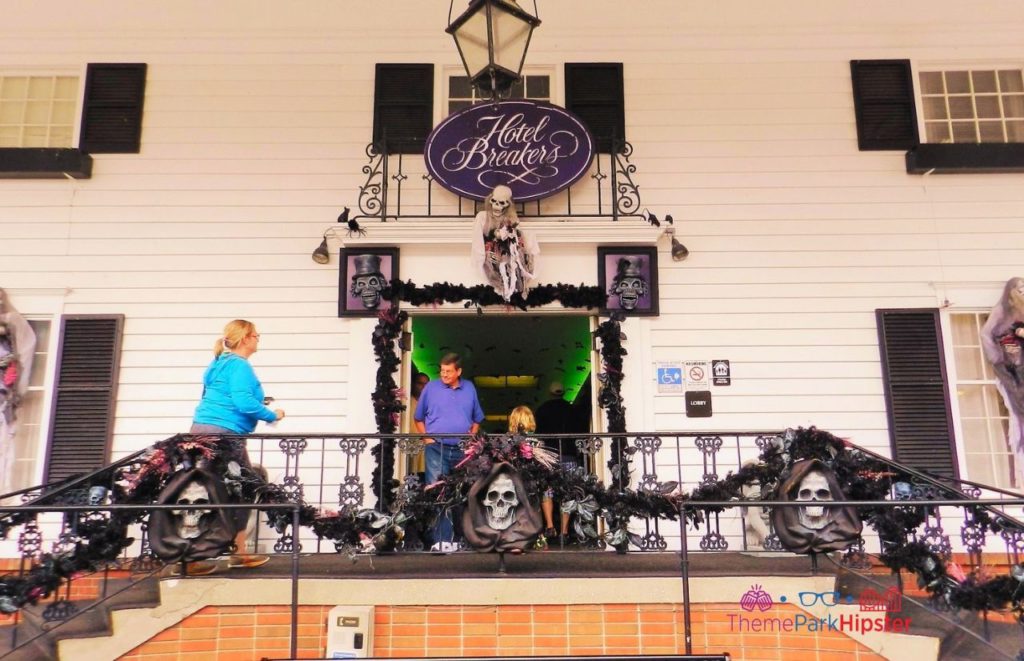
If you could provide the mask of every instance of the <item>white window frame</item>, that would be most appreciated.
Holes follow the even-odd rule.
[[[971,481],[983,483],[987,481],[970,473],[968,461],[968,446],[963,424],[963,416],[957,391],[960,384],[973,385],[993,385],[997,382],[993,379],[965,379],[958,376],[953,333],[953,315],[963,315],[984,316],[990,313],[990,308],[963,307],[943,310],[941,316],[941,322],[948,386],[950,391],[948,397],[954,422],[954,432],[959,472],[962,478]],[[1011,481],[1015,479],[1014,474],[1007,475]]]
[[[924,97],[920,74],[933,72],[970,71],[995,71],[1011,69],[1024,71],[1024,62],[1017,61],[989,62],[921,62],[911,61],[911,72],[914,90],[919,138],[921,143],[934,144],[979,144],[977,143],[955,143],[949,142],[931,143],[928,139],[924,108]],[[980,143],[983,144],[1021,144],[1021,142],[1002,143],[992,142]],[[976,119],[973,124],[977,125]]]
[[[74,98],[75,103],[71,128],[70,144],[65,148],[74,148],[79,144],[82,121],[82,113],[84,104],[85,79],[87,72],[86,65],[76,69],[46,69],[38,68],[0,69],[0,78],[9,77],[70,77],[76,79],[76,88]],[[18,148],[32,148],[30,147],[14,147]]]
[[[435,94],[435,125],[448,116],[448,105],[449,101],[448,92],[448,83],[450,78],[454,76],[466,76],[465,67],[454,65],[435,67],[436,74],[435,89],[440,91]],[[549,80],[549,93],[548,102],[557,105],[564,105],[564,87],[559,67],[552,65],[530,65],[523,68],[522,72],[523,76],[547,76]]]

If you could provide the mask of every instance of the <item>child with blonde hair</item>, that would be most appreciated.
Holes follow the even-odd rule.
[[[516,434],[533,434],[536,430],[536,421],[533,412],[528,406],[520,405],[511,412],[508,419],[509,423],[509,433]]]

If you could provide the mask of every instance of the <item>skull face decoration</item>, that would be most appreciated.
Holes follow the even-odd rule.
[[[167,562],[180,560],[189,561],[211,558],[226,553],[234,539],[238,529],[229,510],[212,509],[208,506],[230,502],[224,482],[205,469],[194,468],[179,471],[170,477],[157,500],[158,505],[175,505],[174,509],[154,510],[149,516],[149,540],[154,555]]]
[[[177,519],[176,529],[179,537],[186,539],[194,539],[200,536],[202,532],[200,525],[202,517],[209,513],[209,509],[188,508],[184,507],[171,512]],[[193,481],[188,484],[178,497],[176,504],[183,506],[191,506],[208,505],[210,501],[208,490],[200,482]]]
[[[516,494],[515,485],[507,474],[502,473],[491,482],[483,502],[487,513],[486,517],[489,526],[496,530],[505,530],[513,524],[516,510],[519,504],[519,500]]]
[[[381,256],[373,254],[364,254],[353,257],[355,271],[351,279],[350,293],[361,300],[363,307],[367,309],[376,309],[381,303],[381,293],[387,283],[385,277],[380,271]]]
[[[513,204],[513,196],[511,188],[503,185],[499,185],[494,188],[488,200],[491,210],[491,216],[495,219],[503,218]],[[515,215],[514,208],[513,213],[509,215]],[[516,218],[517,223],[519,218]]]
[[[833,471],[818,459],[802,460],[794,464],[789,475],[778,488],[777,499],[786,502],[799,502],[804,504],[798,507],[776,507],[772,509],[771,519],[782,546],[795,553],[819,553],[846,549],[860,538],[862,524],[856,509],[852,507],[838,507],[829,503],[845,498]]]
[[[798,517],[801,524],[810,529],[819,530],[825,527],[829,522],[828,513],[830,507],[819,503],[826,503],[834,500],[826,477],[821,471],[813,470],[805,476],[798,489],[796,501],[809,503],[799,508]]]
[[[543,529],[542,519],[537,507],[530,501],[517,471],[508,463],[497,463],[492,468],[490,474],[477,480],[469,490],[467,508],[463,513],[462,527],[464,536],[469,545],[481,552],[494,551],[527,550]]]
[[[643,276],[643,258],[639,256],[628,256],[618,259],[616,276],[608,293],[618,297],[620,309],[631,311],[637,309],[640,299],[648,293],[648,285]]]

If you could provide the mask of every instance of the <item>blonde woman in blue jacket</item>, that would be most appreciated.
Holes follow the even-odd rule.
[[[204,373],[202,398],[196,408],[190,433],[211,435],[252,433],[260,420],[270,423],[276,422],[286,417],[282,409],[270,409],[264,404],[265,394],[262,386],[248,360],[251,355],[257,351],[260,337],[253,322],[237,319],[228,323],[214,347],[214,359]],[[257,566],[267,561],[266,556],[245,556],[246,528],[250,512],[238,509],[233,517],[239,529],[235,542],[238,554],[231,559],[232,566]],[[238,441],[232,452],[242,466],[252,469],[244,441]]]

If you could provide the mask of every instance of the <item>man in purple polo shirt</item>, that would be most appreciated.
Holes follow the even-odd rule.
[[[415,427],[420,434],[456,434],[473,436],[477,432],[484,417],[473,383],[460,379],[462,372],[461,359],[457,354],[449,353],[442,358],[440,364],[440,379],[428,383],[421,392],[414,415]],[[461,438],[454,436],[443,436],[438,438],[427,438],[425,452],[425,479],[427,484],[432,484],[440,477],[449,473],[465,456],[458,444]],[[444,511],[434,527],[432,550],[444,552],[455,550],[453,525],[450,511]]]

